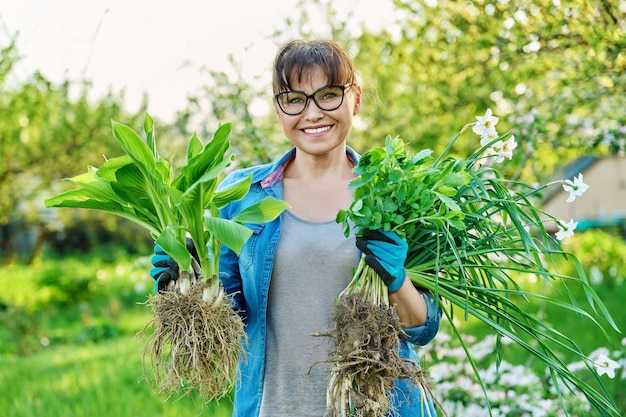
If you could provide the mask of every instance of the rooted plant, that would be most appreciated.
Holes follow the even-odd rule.
[[[327,410],[324,417],[385,417],[392,411],[391,394],[396,379],[410,380],[422,395],[414,401],[427,401],[426,393],[430,391],[425,379],[425,373],[413,360],[402,358],[399,354],[400,337],[404,334],[401,323],[394,306],[390,305],[386,286],[373,269],[366,263],[363,255],[350,283],[339,296],[333,316],[333,327],[330,332],[321,335],[334,338],[334,350],[330,360],[332,364],[327,391]]]
[[[348,294],[339,298],[334,315],[334,328],[331,334],[336,340],[335,353],[329,386],[327,404],[336,404],[328,410],[326,417],[341,415],[341,410],[350,410],[350,416],[359,417],[384,417],[392,408],[388,393],[393,387],[394,379],[411,379],[415,384],[424,385],[423,372],[413,361],[400,357],[396,349],[399,344],[399,336],[402,332],[400,321],[394,307],[384,304],[373,304],[357,294]]]
[[[495,129],[498,119],[488,109],[484,116],[476,117],[477,122],[465,125],[435,160],[429,148],[411,154],[402,139],[388,136],[383,147],[373,149],[363,155],[354,169],[357,176],[349,185],[354,191],[354,200],[348,210],[341,210],[337,217],[347,237],[351,230],[391,230],[407,242],[406,274],[415,286],[429,291],[447,307],[442,310],[461,345],[489,404],[488,391],[469,348],[456,324],[458,318],[472,316],[485,324],[497,334],[495,345],[497,358],[502,356],[503,337],[509,339],[547,365],[550,379],[555,387],[570,386],[580,391],[598,414],[604,417],[621,415],[595,374],[593,363],[570,337],[536,317],[518,300],[535,300],[541,303],[552,303],[566,313],[588,318],[605,332],[602,321],[617,329],[616,324],[590,283],[578,259],[564,250],[558,241],[572,234],[577,223],[557,219],[534,204],[549,185],[560,184],[569,194],[568,203],[584,193],[588,186],[582,182],[582,174],[572,180],[556,180],[540,186],[531,185],[522,180],[508,178],[495,166],[512,158],[518,143],[510,131],[500,136]],[[354,416],[357,395],[346,401],[346,393],[361,384],[352,369],[339,381],[335,373],[331,376],[329,402],[336,416]],[[524,290],[526,281],[516,281],[522,275],[544,280],[549,287],[557,280],[568,289],[563,293],[572,294],[571,285],[585,294],[592,310],[583,309],[572,297],[569,302]],[[450,156],[453,145],[469,127],[480,136],[480,147],[465,159]],[[362,260],[350,285],[352,292],[367,295],[379,291],[378,287],[367,288],[378,280],[363,275]],[[590,375],[582,378],[566,367],[560,358],[565,352],[578,357],[588,368]],[[554,268],[554,259],[561,257],[567,259],[576,273],[564,276]],[[552,236],[545,227],[545,223],[555,223],[559,230]],[[354,364],[366,369],[368,362],[361,360]],[[338,361],[336,371],[343,371],[347,366]],[[557,388],[557,394],[565,407],[561,390]],[[523,172],[521,167],[512,171]],[[345,352],[337,358],[343,360]],[[341,299],[338,308],[345,304]]]
[[[154,315],[144,328],[144,332],[150,332],[143,357],[145,375],[149,384],[156,393],[171,395],[175,393],[187,394],[191,391],[197,391],[201,398],[207,400],[218,400],[228,394],[235,381],[237,364],[242,354],[242,339],[245,339],[243,322],[221,287],[217,287],[217,293],[212,293],[201,279],[182,279],[175,287],[171,286],[159,293],[150,296],[148,303],[152,308]]]
[[[129,127],[113,121],[113,134],[127,155],[109,159],[99,168],[90,167],[86,173],[70,179],[80,187],[46,200],[46,207],[84,208],[103,211],[123,217],[149,230],[156,243],[178,264],[180,273],[174,287],[151,296],[148,301],[155,314],[142,333],[152,330],[145,348],[143,361],[145,378],[156,393],[198,392],[205,401],[217,400],[227,394],[234,384],[236,368],[245,338],[243,321],[234,309],[219,280],[219,257],[222,243],[238,254],[253,232],[246,224],[263,223],[274,219],[287,207],[283,201],[269,197],[241,211],[231,219],[221,218],[219,210],[230,202],[243,198],[249,191],[251,176],[218,190],[220,176],[233,160],[234,156],[226,157],[232,124],[223,124],[216,131],[212,139],[204,146],[194,133],[188,144],[186,164],[175,173],[172,161],[161,157],[157,150],[152,118],[147,114],[144,125],[145,141]],[[196,250],[197,259],[192,257],[187,247],[188,238]]]

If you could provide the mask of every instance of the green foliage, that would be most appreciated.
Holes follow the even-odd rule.
[[[462,162],[447,160],[438,166],[432,163],[432,150],[425,149],[412,156],[405,148],[405,144],[401,139],[388,136],[384,148],[375,148],[365,153],[353,171],[359,175],[349,185],[354,191],[354,200],[348,210],[341,210],[336,219],[343,224],[344,233],[348,235],[351,227],[375,230],[382,228],[386,230],[394,230],[404,239],[432,223],[439,225],[446,224],[451,227],[464,228],[463,215],[459,206],[450,198],[457,194],[457,189],[467,184],[469,177]]]
[[[90,297],[94,292],[99,284],[98,280],[90,273],[85,274],[78,270],[71,271],[63,270],[60,265],[54,264],[42,269],[38,278],[36,284],[40,291],[47,294],[47,303],[61,307],[70,305],[74,305],[82,301],[88,301]]]
[[[621,286],[626,278],[626,265],[624,261],[626,258],[626,245],[622,237],[603,230],[590,230],[575,235],[564,244],[565,248],[576,255],[584,265],[588,266],[588,272],[591,282],[596,285],[602,283],[609,288],[619,286]]]
[[[148,387],[141,378],[141,343],[135,336],[150,316],[149,308],[141,304],[152,287],[152,281],[146,272],[149,268],[149,257],[138,258],[120,251],[115,254],[116,263],[110,263],[110,248],[105,247],[91,253],[44,260],[29,267],[24,265],[0,265],[0,286],[5,289],[0,295],[0,303],[8,306],[25,305],[15,311],[14,320],[32,320],[21,330],[26,356],[17,356],[18,351],[4,321],[0,324],[0,389],[5,395],[0,396],[0,409],[11,410],[13,417],[40,415],[55,416],[110,415],[125,417],[164,415],[168,416],[191,415],[230,416],[231,408],[229,401],[206,404],[194,397],[173,398],[169,401],[151,394]],[[82,303],[60,309],[48,304],[45,291],[35,284],[43,271],[56,268],[67,271],[70,276],[76,271],[81,275],[90,275],[100,281],[88,306]],[[547,304],[541,319],[568,334],[576,334],[582,350],[589,353],[601,346],[604,336],[599,329],[580,318],[572,318],[555,305]],[[617,314],[622,310],[625,286],[611,287],[611,283],[604,281],[595,287],[609,310]],[[539,376],[543,368],[538,360],[529,365],[529,355],[508,345],[503,350],[503,360],[532,367]],[[603,383],[617,401],[620,410],[626,409],[623,382],[611,380]],[[472,334],[479,340],[485,339],[491,330],[462,323],[464,334]],[[552,287],[546,286],[546,295],[552,297],[562,296],[567,301],[567,293],[558,282]],[[520,301],[520,305],[529,311],[541,310],[540,300]],[[535,284],[523,283],[525,290],[540,292],[541,280]],[[563,351],[564,364],[576,360],[576,356]],[[618,314],[616,319],[620,328],[626,326],[624,314]],[[579,303],[585,303],[585,294],[575,290],[574,294]],[[612,348],[620,346],[621,335],[614,334]],[[109,339],[97,335],[106,333],[108,328],[116,331]],[[572,237],[575,246],[577,236],[586,240],[587,232]],[[620,263],[620,259],[609,259],[609,264]],[[39,306],[36,315],[32,309],[34,305]],[[423,363],[427,369],[431,361]],[[435,350],[441,356],[446,352]],[[459,357],[459,363],[468,363]],[[584,255],[578,250],[576,256]]]
[[[268,80],[256,80],[252,83],[246,82],[241,73],[241,68],[232,54],[230,60],[231,69],[228,73],[221,71],[209,71],[211,85],[200,87],[188,100],[187,108],[178,112],[175,126],[183,132],[195,129],[189,127],[191,122],[203,129],[216,123],[232,120],[238,121],[233,127],[232,137],[237,138],[231,144],[234,153],[238,155],[238,164],[244,167],[268,162],[276,156],[276,148],[287,145],[287,141],[281,133],[280,126],[276,123],[271,104],[268,99],[267,84]],[[269,110],[263,114],[252,110],[256,107],[264,107]],[[206,136],[210,133],[205,130],[200,130],[201,134]],[[257,87],[258,83],[264,87]]]
[[[187,149],[187,162],[176,174],[171,162],[161,157],[157,149],[153,120],[148,114],[144,123],[145,141],[129,127],[113,121],[113,134],[127,155],[107,160],[100,168],[89,167],[87,173],[76,176],[70,180],[80,187],[46,200],[46,207],[82,208],[102,211],[125,218],[149,230],[157,243],[178,263],[183,271],[192,272],[192,258],[186,246],[187,234],[191,237],[198,254],[202,275],[208,281],[218,276],[217,260],[222,242],[238,253],[252,232],[244,223],[261,223],[273,220],[287,205],[283,202],[269,196],[257,205],[250,206],[232,220],[219,218],[219,209],[231,201],[240,199],[248,192],[250,181],[240,181],[223,190],[216,190],[220,176],[233,160],[235,156],[225,157],[229,146],[228,137],[233,125],[224,123],[215,133],[211,141],[204,147],[195,134],[190,138]]]
[[[123,94],[108,93],[96,100],[92,99],[90,82],[76,83],[68,80],[56,85],[40,73],[31,74],[23,81],[17,79],[14,68],[20,57],[15,47],[16,35],[7,41],[0,35],[0,138],[0,253],[4,261],[11,260],[21,248],[15,241],[32,231],[36,233],[33,251],[38,251],[46,237],[51,233],[58,242],[64,239],[64,225],[71,225],[78,221],[77,215],[53,213],[43,208],[42,200],[50,191],[50,185],[84,167],[84,164],[94,165],[102,161],[102,155],[108,155],[118,146],[111,136],[109,128],[111,119],[123,118],[134,123],[140,116],[125,111]],[[99,222],[102,231],[132,238],[133,231],[129,231],[123,222],[117,221]],[[89,238],[96,238],[100,235],[96,230]],[[80,215],[81,219],[94,219],[88,215]],[[34,255],[26,254],[32,260]],[[62,188],[55,188],[56,193]]]
[[[519,305],[520,300],[537,299],[557,306],[572,317],[585,316],[608,336],[599,320],[606,321],[616,330],[612,317],[590,284],[576,257],[564,251],[559,242],[548,234],[541,219],[547,215],[533,205],[534,196],[546,186],[533,187],[522,181],[510,181],[493,167],[497,160],[492,155],[491,144],[506,142],[511,132],[499,137],[471,154],[466,160],[449,157],[447,153],[457,142],[468,125],[450,143],[448,147],[433,163],[430,149],[413,155],[407,151],[401,139],[388,137],[384,148],[375,148],[365,154],[354,170],[361,175],[350,183],[355,188],[354,201],[349,210],[339,212],[338,221],[343,221],[346,232],[352,227],[379,228],[396,231],[408,242],[407,274],[418,287],[428,289],[443,300],[444,311],[487,397],[487,390],[479,375],[475,361],[454,321],[455,315],[471,316],[488,325],[496,335],[496,354],[501,356],[501,339],[505,337],[514,342],[548,367],[553,384],[563,381],[581,391],[594,409],[604,416],[619,415],[614,402],[606,395],[590,361],[572,337],[553,327]],[[568,300],[558,300],[525,290],[520,283],[520,278],[529,274],[549,282],[563,282],[584,292],[592,311],[580,307],[573,297]],[[561,349],[577,355],[600,390],[564,365],[560,359]],[[552,268],[549,260],[565,257],[573,268],[569,276]]]
[[[504,118],[509,115],[508,126],[533,156],[524,172],[527,177],[550,173],[564,158],[573,159],[587,143],[603,136],[603,129],[625,126],[623,92],[626,88],[626,60],[622,51],[626,48],[626,36],[623,22],[626,15],[617,1],[586,1],[554,2],[550,0],[489,2],[479,0],[460,2],[440,0],[434,8],[429,2],[417,0],[396,0],[394,4],[398,16],[397,27],[378,33],[364,32],[355,43],[357,67],[363,72],[366,87],[377,91],[382,105],[364,107],[361,116],[366,121],[368,143],[391,132],[414,142],[415,146],[442,149],[451,127],[489,107]],[[465,152],[472,145],[459,143],[456,152]],[[525,123],[530,119],[536,120],[530,130]]]
[[[394,22],[375,32],[356,20],[359,13],[343,9],[331,0],[299,1],[299,15],[288,17],[274,36],[277,46],[294,38],[332,38],[345,44],[352,53],[363,87],[363,107],[357,118],[349,143],[361,153],[380,145],[387,135],[403,137],[414,150],[428,148],[438,152],[446,147],[460,120],[469,120],[489,107],[500,115],[506,130],[511,130],[524,150],[515,157],[521,167],[520,171],[506,173],[532,180],[548,178],[560,165],[585,153],[624,152],[626,118],[622,109],[626,107],[626,55],[625,13],[618,1],[578,0],[565,2],[516,0],[492,2],[477,0],[459,2],[446,0],[436,2],[420,0],[385,0],[380,8],[394,10]],[[211,73],[214,84],[197,95],[185,116],[185,121],[201,110],[197,103],[209,102],[219,121],[230,111],[237,112],[231,120],[246,119],[246,130],[240,132],[249,144],[241,148],[241,159],[267,161],[275,147],[282,145],[273,137],[278,134],[274,118],[249,112],[249,104],[263,98],[269,104],[270,79],[251,83],[239,75],[234,79],[223,73]],[[458,142],[454,152],[464,154],[473,149],[473,143]]]

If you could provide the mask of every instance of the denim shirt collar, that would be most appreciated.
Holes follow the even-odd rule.
[[[272,187],[282,181],[285,169],[290,162],[295,158],[296,148],[294,147],[285,154],[273,164],[268,165],[268,169],[258,172],[257,175],[262,178],[253,178],[253,182],[259,181],[262,188]],[[355,165],[357,164],[360,157],[361,156],[351,148],[346,146],[346,157]]]

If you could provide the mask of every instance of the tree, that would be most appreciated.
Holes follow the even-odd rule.
[[[52,212],[43,210],[43,198],[58,190],[60,180],[83,171],[87,165],[97,165],[107,156],[117,156],[120,152],[111,133],[110,120],[123,118],[126,123],[135,123],[143,113],[129,114],[123,109],[123,96],[110,93],[95,102],[89,99],[90,84],[86,82],[76,86],[68,80],[57,86],[39,73],[34,73],[23,83],[9,83],[11,71],[19,58],[13,38],[1,52],[0,80],[0,169],[0,251],[7,256],[16,249],[14,238],[24,236],[24,230],[30,230],[33,225],[43,225],[43,221],[50,223],[54,219],[43,217]],[[54,216],[82,216],[82,214],[53,212]],[[43,229],[31,239],[39,243]],[[70,94],[77,86],[80,91],[76,99]],[[116,227],[111,224],[108,229]]]
[[[378,94],[382,104],[374,108],[366,106],[361,117],[366,120],[368,140],[382,137],[386,134],[398,134],[420,146],[432,144],[440,150],[461,126],[489,108],[501,117],[502,125],[514,130],[519,142],[535,155],[526,168],[526,173],[553,173],[557,164],[587,152],[590,144],[599,145],[595,152],[619,151],[624,152],[626,89],[626,40],[625,13],[616,2],[576,0],[562,3],[550,0],[531,1],[523,0],[490,2],[479,0],[461,2],[398,0],[393,3],[400,14],[396,27],[377,33],[365,33],[353,41],[357,46],[356,61]],[[466,144],[472,150],[477,144]],[[606,137],[612,132],[616,138]]]

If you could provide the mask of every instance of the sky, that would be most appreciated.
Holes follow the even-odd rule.
[[[256,79],[270,81],[271,65],[277,46],[271,36],[275,30],[284,28],[286,18],[298,19],[295,0],[99,0],[4,0],[0,6],[0,48],[7,45],[9,37],[17,33],[17,50],[22,58],[15,71],[17,78],[25,78],[37,70],[54,82],[87,80],[93,83],[92,92],[96,97],[109,90],[118,91],[124,90],[127,108],[133,110],[138,107],[144,92],[149,95],[148,112],[163,120],[172,121],[176,110],[185,108],[187,96],[200,86],[208,84],[209,76],[201,68],[229,72],[228,56],[233,54],[245,79],[251,82]],[[392,18],[390,2],[378,0],[335,0],[333,4],[340,11],[352,11],[355,21],[364,21],[370,27],[381,28]]]

